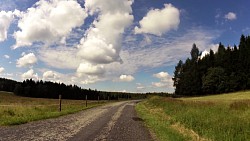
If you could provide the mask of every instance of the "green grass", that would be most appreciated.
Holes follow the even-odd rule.
[[[162,114],[165,118],[165,122],[169,123],[171,124],[164,124],[165,128],[169,128],[177,131],[181,134],[185,135],[185,132],[191,131],[193,130],[198,136],[200,138],[218,141],[224,140],[227,141],[245,141],[250,139],[250,91],[246,92],[242,92],[212,96],[189,98],[182,98],[178,99],[157,97],[153,97],[144,102],[137,105],[137,109],[144,120],[151,130],[157,132],[158,125],[152,126],[148,123],[157,120],[157,114]],[[186,129],[188,129],[183,132],[177,128],[173,128],[175,124],[182,126]],[[162,131],[163,133],[159,134],[155,134],[162,140],[164,140],[162,136],[168,136],[160,134],[169,134],[168,131]],[[152,114],[149,111],[154,109],[162,109]],[[149,116],[154,119],[147,119],[147,116]],[[196,136],[191,137],[193,141]],[[186,138],[183,140],[190,140],[190,138]],[[144,105],[144,111],[142,110]],[[163,127],[163,124],[159,125]]]
[[[66,100],[62,99],[62,110],[63,111],[59,112],[58,99],[51,99],[33,98],[21,97],[17,96],[12,93],[2,92],[0,92],[0,125],[3,126],[16,125],[43,119],[59,117],[60,116],[77,112],[85,109],[90,108],[104,104],[105,102],[89,101],[88,103],[88,107],[85,106],[85,101],[83,100]]]
[[[187,136],[183,135],[175,130],[171,128],[171,122],[165,114],[163,113],[161,108],[152,107],[148,102],[142,102],[138,104],[137,103],[136,110],[141,118],[144,120],[147,126],[151,131],[152,133],[156,135],[157,139],[159,139],[163,141],[176,141],[185,140],[185,138],[190,138]]]
[[[250,99],[250,91],[241,91],[243,92],[238,92],[226,94],[214,95],[207,96],[201,97],[184,98],[179,98],[182,100],[188,101],[186,100],[195,101],[206,101],[219,102],[226,103],[230,102],[229,103],[235,100],[240,101],[238,100],[243,100]]]

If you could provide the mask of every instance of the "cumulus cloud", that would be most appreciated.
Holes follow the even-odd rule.
[[[78,67],[76,72],[78,77],[82,79],[81,83],[86,84],[93,83],[97,81],[101,81],[105,80],[106,67],[105,66],[111,63],[116,62],[122,62],[120,55],[121,48],[122,44],[122,35],[127,27],[132,24],[133,20],[132,10],[131,6],[133,2],[126,0],[118,0],[120,1],[114,0],[85,0],[85,8],[89,15],[97,16],[96,18],[87,30],[84,36],[80,41],[78,48],[77,56],[81,62]]]
[[[3,73],[5,69],[2,67],[0,67],[0,73]]]
[[[163,9],[153,9],[148,12],[144,18],[140,21],[139,20],[140,27],[136,26],[134,30],[134,31],[136,34],[143,33],[148,33],[160,36],[165,33],[173,29],[176,30],[178,29],[178,26],[180,22],[180,13],[179,9],[178,9],[171,4],[165,4]]]
[[[80,80],[81,81],[78,77],[77,78],[75,73],[61,73],[54,70],[49,70],[51,69],[42,68],[44,69],[39,69],[39,73],[40,71],[42,74],[42,75],[41,79],[45,81],[49,81],[53,82],[62,83],[70,85],[71,84],[79,85],[81,84]]]
[[[39,78],[37,73],[35,73],[33,69],[31,69],[21,75],[21,77],[23,80],[27,79],[31,79],[38,80],[38,78]]]
[[[28,54],[23,54],[23,56],[17,60],[16,66],[19,67],[24,67],[31,66],[37,62],[37,59],[35,55],[33,54],[35,53],[30,53]]]
[[[80,27],[84,23],[84,19],[88,16],[85,11],[76,0],[71,0],[64,1],[58,0],[52,0],[48,1],[44,0],[39,0],[41,1],[36,2],[35,6],[28,9],[27,11],[22,13],[18,22],[18,27],[21,29],[13,34],[16,40],[16,44],[13,47],[14,49],[23,46],[29,46],[36,42],[40,42],[48,44],[56,42],[60,42],[63,39],[69,35],[73,28]]]
[[[236,20],[237,18],[237,17],[236,13],[230,12],[224,16],[225,19],[230,20]]]
[[[169,76],[170,75],[166,72],[160,72],[156,74],[153,74],[154,77],[161,79],[163,79]]]
[[[57,78],[57,74],[55,72],[51,71],[47,71],[43,73],[43,79],[47,80],[48,79],[53,79],[53,80]]]
[[[167,88],[172,87],[174,86],[172,86],[173,84],[172,77],[166,72],[160,72],[156,74],[153,74],[153,76],[160,79],[160,82],[152,82],[152,85],[155,87],[169,87]]]
[[[118,0],[120,1],[114,0],[85,0],[85,6],[89,13],[92,14],[97,13],[98,15],[97,19],[93,22],[91,27],[88,30],[85,37],[82,38],[80,43],[77,47],[81,50],[77,53],[81,58],[93,64],[108,64],[117,61],[121,61],[119,55],[121,49],[121,45],[122,35],[124,32],[125,28],[132,24],[133,18],[131,5],[132,3],[131,1],[123,0]]]
[[[0,42],[1,42],[7,39],[7,32],[12,21],[13,21],[14,17],[15,13],[14,15],[14,12],[8,11],[9,12],[4,11],[0,11]]]
[[[77,71],[77,73],[81,76],[85,74],[88,75],[100,75],[104,74],[105,70],[103,66],[104,65],[93,65],[89,63],[81,63],[78,68]]]
[[[209,54],[210,53],[206,50],[204,50],[201,55],[200,57],[201,59],[205,57],[205,56]]]
[[[212,44],[208,45],[208,46],[202,53],[200,57],[201,59],[207,55],[211,53],[208,51],[207,52],[207,48],[209,51],[210,49],[214,51],[212,52],[216,53],[218,50],[219,44]]]
[[[80,82],[82,84],[91,84],[95,83],[99,81],[104,81],[104,79],[102,78],[99,77],[101,76],[93,75],[88,75],[84,77],[83,76]]]
[[[131,75],[120,75],[119,80],[125,82],[130,82],[134,80],[134,77]]]
[[[14,74],[12,73],[2,73],[4,72],[0,73],[0,77],[14,80],[15,79],[17,78],[13,78]]]

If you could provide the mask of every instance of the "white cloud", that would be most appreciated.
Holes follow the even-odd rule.
[[[35,55],[33,54],[35,53],[31,53],[27,54],[23,54],[23,57],[19,58],[17,61],[16,66],[19,67],[24,67],[31,66],[37,62],[37,59]]]
[[[2,73],[4,72],[0,73],[0,77],[10,79],[19,81],[15,78],[13,78],[14,74],[12,73]]]
[[[80,83],[83,84],[91,84],[95,83],[99,81],[103,81],[105,80],[96,75],[88,75],[86,76],[81,78],[81,79]]]
[[[134,30],[136,34],[143,33],[148,33],[160,36],[165,33],[173,29],[176,30],[178,29],[178,26],[180,22],[180,11],[175,7],[170,4],[165,4],[163,9],[153,9],[149,11],[143,19],[139,22],[140,26],[141,27],[137,27],[137,25]]]
[[[208,49],[211,49],[215,52],[219,51],[218,50],[219,44],[210,44],[208,47]]]
[[[236,13],[230,12],[224,16],[225,19],[230,20],[236,20],[237,18],[237,17]]]
[[[78,68],[77,71],[77,73],[81,76],[85,74],[88,75],[96,75],[98,76],[104,74],[105,71],[103,65],[93,65],[89,63],[81,63]]]
[[[2,67],[0,67],[0,73],[3,73],[5,69]]]
[[[78,46],[78,50],[77,56],[81,62],[78,67],[76,72],[78,77],[82,80],[81,83],[86,84],[94,83],[97,81],[102,81],[107,79],[106,72],[106,68],[105,66],[111,63],[116,62],[122,62],[119,56],[122,44],[122,35],[127,27],[132,24],[133,20],[132,10],[131,6],[133,1],[122,0],[116,1],[118,0],[85,0],[85,8],[90,15],[98,16],[93,22],[89,28],[85,33],[84,37],[81,40]]]
[[[200,57],[201,59],[205,57],[205,56],[209,54],[210,53],[206,50],[204,50],[201,55]]]
[[[77,50],[76,48],[63,47],[60,47],[56,48],[44,48],[39,50],[38,53],[38,58],[42,61],[46,63],[48,65],[54,68],[65,69],[77,69],[77,68],[81,62],[81,60],[76,56]]]
[[[200,57],[201,59],[207,55],[211,53],[208,51],[207,52],[207,48],[209,51],[210,49],[214,51],[212,52],[216,53],[218,50],[219,44],[212,44],[208,45],[208,46],[202,53]]]
[[[78,47],[79,47],[80,51],[78,52],[78,56],[87,61],[93,64],[106,64],[111,63],[117,61],[121,61],[119,54],[121,49],[121,45],[122,35],[124,32],[125,28],[132,24],[133,18],[131,5],[132,3],[131,1],[123,0],[118,0],[120,1],[114,0],[85,0],[85,6],[91,15],[92,14],[97,13],[98,15],[97,19],[93,22],[91,27],[88,30],[85,37],[81,41]]]
[[[0,42],[1,42],[7,39],[7,32],[11,23],[14,18],[13,12],[9,11],[8,12],[4,11],[0,11]]]
[[[120,75],[119,80],[125,82],[130,82],[134,80],[134,77],[131,75]]]
[[[194,44],[195,42],[197,46],[200,50],[211,49],[213,40],[220,34],[215,31],[210,30],[208,31],[200,29],[190,29],[184,34],[180,36],[168,38],[159,37],[157,36],[151,37],[152,43],[155,46],[145,47],[138,47],[138,42],[125,42],[124,45],[125,46],[121,52],[120,55],[123,61],[122,64],[116,62],[109,64],[105,65],[106,72],[106,76],[112,77],[112,76],[126,73],[127,74],[134,74],[143,69],[144,70],[160,67],[175,66],[179,60],[184,60],[189,57],[193,42]],[[134,37],[136,40],[140,40],[138,38]],[[216,47],[216,45],[213,46]]]
[[[4,58],[9,59],[11,57],[8,55],[4,55]]]
[[[160,72],[156,74],[153,74],[153,76],[160,79],[160,82],[152,82],[152,85],[155,87],[162,87],[173,88],[172,84],[173,85],[172,77],[166,72]]]
[[[145,86],[144,85],[140,83],[136,83],[136,87],[138,90],[145,89]]]
[[[20,17],[21,18],[18,22],[18,27],[21,29],[13,34],[16,40],[16,44],[13,47],[14,49],[23,46],[29,46],[36,42],[42,42],[48,44],[54,43],[55,42],[59,42],[63,39],[69,35],[73,28],[80,27],[84,23],[84,19],[88,16],[87,15],[84,10],[77,1],[73,0],[62,1],[60,0],[52,0],[48,1],[44,0],[41,0],[36,3],[34,7],[29,8],[26,12],[22,13]]]
[[[159,73],[152,75],[155,77],[160,79],[164,79],[164,78],[168,77],[169,74],[166,72],[159,72]]]
[[[31,69],[21,75],[21,77],[23,80],[27,79],[31,79],[38,80],[38,78],[39,78],[37,73],[36,72],[35,74],[33,69]]]
[[[118,13],[116,12],[124,13],[128,13],[126,12],[132,13],[132,9],[131,6],[133,2],[133,0],[119,0],[121,1],[113,0],[86,0],[85,2],[85,6],[87,10],[92,15],[97,12],[110,13]]]
[[[53,80],[53,81],[59,78],[57,74],[58,73],[56,73],[52,71],[47,71],[43,73],[43,79],[46,80]]]
[[[77,77],[75,73],[61,73],[54,70],[47,69],[45,68],[41,68],[43,69],[39,69],[39,73],[40,72],[42,73],[42,77],[41,79],[45,81],[49,81],[53,82],[62,83],[70,85],[71,84],[80,85],[83,83],[79,82],[82,80],[78,78],[80,77]]]
[[[152,82],[152,86],[159,88],[162,87],[166,87],[169,86],[165,83],[159,82]]]

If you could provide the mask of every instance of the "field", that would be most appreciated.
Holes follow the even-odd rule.
[[[158,97],[152,97],[143,102],[138,104],[136,108],[139,114],[146,124],[155,135],[161,140],[210,140],[219,141],[223,140],[228,141],[244,141],[250,139],[250,90],[245,92],[241,92],[228,94],[210,96],[189,98],[178,98],[178,99]]]
[[[66,100],[62,99],[62,110],[63,111],[59,112],[59,100],[57,99],[49,99],[33,98],[21,97],[17,96],[12,93],[4,92],[0,92],[0,126],[4,126],[21,124],[37,120],[45,119],[50,118],[54,118],[63,115],[74,113],[82,110],[100,105],[106,103],[103,101],[99,103],[96,101],[88,101],[88,107],[86,107],[85,102],[84,100]]]

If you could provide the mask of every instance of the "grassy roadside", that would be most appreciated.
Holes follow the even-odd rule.
[[[62,110],[60,113],[58,110],[58,100],[56,99],[49,99],[33,98],[29,98],[16,96],[12,93],[2,92],[0,92],[0,126],[4,126],[15,125],[21,124],[33,121],[44,119],[53,118],[68,114],[75,113],[85,109],[103,105],[105,102],[89,101],[88,103],[88,107],[85,106],[85,101],[81,100],[62,100]]]
[[[143,101],[136,105],[136,110],[139,115],[144,121],[145,122],[147,127],[149,128],[152,133],[156,135],[156,138],[162,141],[176,141],[185,140],[185,138],[190,138],[186,136],[186,137],[175,130],[171,128],[172,121],[168,118],[170,117],[165,114],[164,115],[163,109],[159,107],[155,107],[152,105],[147,101]]]
[[[144,119],[146,124],[156,135],[160,140],[213,140],[217,141],[226,140],[240,140],[242,141],[250,139],[250,91],[247,92],[242,92],[230,94],[204,97],[175,99],[171,98],[153,97],[143,102],[138,104],[136,108],[140,116]],[[170,136],[180,136],[180,138],[173,138]],[[172,131],[174,135],[168,135],[171,134]]]

